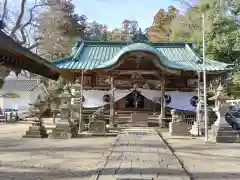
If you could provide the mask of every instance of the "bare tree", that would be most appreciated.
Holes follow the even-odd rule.
[[[37,37],[35,36],[35,32],[37,27],[36,20],[40,11],[40,10],[49,5],[43,0],[21,0],[17,1],[11,0],[0,0],[0,18],[4,24],[4,32],[7,34],[17,42],[21,45],[29,49],[30,50],[34,50],[38,46],[40,38],[42,37]],[[9,71],[2,74],[9,75],[10,70],[1,68],[1,71]],[[22,73],[27,74],[24,70]]]

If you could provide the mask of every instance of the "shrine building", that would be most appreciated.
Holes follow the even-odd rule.
[[[86,109],[94,109],[110,103],[110,121],[114,119],[114,115],[118,112],[124,112],[143,111],[153,113],[159,113],[163,119],[167,114],[166,109],[175,109],[187,112],[196,112],[197,102],[202,102],[202,73],[205,67],[207,75],[207,88],[213,82],[223,79],[227,72],[233,69],[233,65],[207,59],[204,67],[202,58],[194,51],[193,43],[174,42],[168,43],[154,43],[147,41],[136,42],[116,41],[83,41],[78,42],[72,51],[70,56],[54,62],[55,66],[60,69],[62,73],[71,75],[72,80],[81,79],[82,73],[83,94],[84,98],[83,107]]]

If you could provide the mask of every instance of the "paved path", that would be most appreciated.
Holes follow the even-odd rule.
[[[93,178],[99,180],[114,180],[118,179],[123,180],[181,180],[189,180],[189,178],[184,171],[178,161],[175,157],[167,147],[154,129],[144,129],[132,129],[124,130],[118,137],[115,144],[111,150],[111,153],[108,158],[103,169],[97,177]]]
[[[179,159],[184,163],[184,167],[191,173],[194,180],[240,180],[240,144],[226,143],[222,144],[204,144],[204,137],[198,137],[194,138],[186,136],[170,136],[168,132],[160,131],[163,137],[170,145],[174,150]]]

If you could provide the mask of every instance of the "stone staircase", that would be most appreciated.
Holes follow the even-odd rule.
[[[148,126],[158,126],[158,123],[159,113],[154,114],[153,112],[149,111],[131,111],[117,110],[116,112],[115,110],[114,122],[120,126],[126,127],[131,126],[132,123],[131,118],[131,114],[135,112],[137,113],[141,113],[148,114]],[[84,122],[87,123],[89,122],[89,117],[98,109],[87,109],[89,110],[85,110],[83,116]],[[100,114],[100,119],[103,120],[108,123],[110,118],[109,111],[101,115]],[[146,122],[139,122],[138,125],[140,127],[146,127]]]

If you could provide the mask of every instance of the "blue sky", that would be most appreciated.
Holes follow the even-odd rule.
[[[88,17],[89,21],[95,20],[102,24],[106,24],[110,30],[121,27],[121,24],[124,19],[134,20],[138,21],[141,28],[144,29],[148,27],[152,24],[153,18],[157,11],[161,8],[167,9],[168,5],[173,5],[178,8],[181,8],[183,5],[176,0],[86,0],[88,1],[72,0],[76,7],[75,11],[79,14],[84,14]]]

